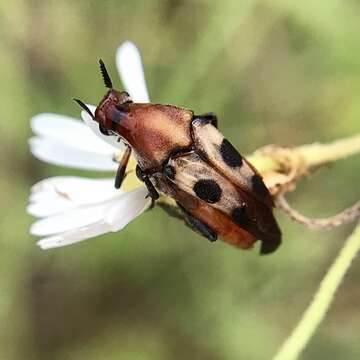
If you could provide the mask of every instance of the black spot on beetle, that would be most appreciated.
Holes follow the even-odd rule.
[[[196,182],[193,188],[194,191],[198,197],[208,203],[215,203],[219,201],[221,197],[222,191],[220,187],[214,180],[208,179],[201,179]]]
[[[251,179],[252,186],[255,192],[262,196],[266,196],[268,194],[268,190],[265,185],[260,175],[254,174]]]
[[[244,202],[241,206],[234,208],[231,214],[231,216],[235,223],[243,227],[249,226],[250,224],[250,219],[247,213],[247,207],[245,203]]]
[[[174,180],[175,179],[176,171],[174,167],[170,165],[166,165],[164,168],[164,172],[166,176],[172,180]]]
[[[232,167],[238,167],[242,165],[242,157],[239,153],[228,140],[224,138],[220,146],[220,153],[224,162],[229,166]]]

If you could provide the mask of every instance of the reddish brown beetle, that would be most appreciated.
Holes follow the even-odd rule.
[[[274,205],[271,197],[261,177],[256,170],[231,144],[217,129],[217,117],[212,113],[196,115],[190,110],[171,105],[133,103],[128,93],[114,90],[104,63],[100,60],[100,67],[106,87],[110,89],[103,98],[93,114],[83,102],[76,100],[81,107],[98,123],[100,131],[105,135],[118,137],[126,144],[126,150],[120,162],[115,182],[115,187],[120,188],[131,151],[133,151],[138,164],[136,170],[138,178],[144,182],[153,201],[157,200],[160,192],[175,199],[182,215],[190,227],[211,241],[215,241],[218,237],[231,244],[245,249],[250,248],[257,239],[261,240],[261,254],[272,253],[281,244],[281,233],[272,212]]]

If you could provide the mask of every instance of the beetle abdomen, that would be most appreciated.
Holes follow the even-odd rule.
[[[193,196],[184,191],[177,189],[175,195],[177,202],[181,204],[181,206],[185,208],[187,212],[208,226],[219,238],[228,243],[243,249],[250,249],[256,241],[256,237],[255,237],[247,231],[237,225],[225,214],[221,211]]]

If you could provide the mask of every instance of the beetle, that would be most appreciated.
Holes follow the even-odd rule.
[[[127,92],[115,90],[103,61],[99,59],[100,69],[105,85],[109,89],[97,107],[94,114],[81,100],[74,99],[99,125],[101,133],[108,136],[116,136],[124,142],[126,149],[119,165],[115,180],[115,187],[119,189],[125,176],[126,167],[132,150],[137,162],[136,171],[137,177],[146,185],[153,204],[159,197],[159,192],[171,197],[177,202],[178,209],[188,226],[209,240],[214,242],[218,237],[226,242],[244,249],[251,248],[256,240],[261,240],[260,254],[267,254],[276,250],[281,242],[281,232],[273,214],[273,200],[260,175],[251,163],[245,159],[221,133],[217,128],[217,117],[212,113],[196,115],[191,110],[171,105],[144,103],[134,103]],[[164,206],[171,214],[170,207]]]

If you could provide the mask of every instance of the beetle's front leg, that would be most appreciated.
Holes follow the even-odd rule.
[[[120,188],[123,181],[125,177],[125,173],[128,162],[130,157],[131,151],[131,147],[127,145],[124,153],[120,161],[117,171],[115,179],[115,188],[118,189]]]
[[[207,123],[213,124],[212,125],[216,128],[218,128],[218,120],[217,116],[213,113],[211,112],[207,112],[209,113],[206,113],[198,115],[194,115],[194,118],[200,119]]]
[[[147,187],[148,193],[147,197],[151,197],[152,201],[152,208],[156,199],[157,200],[159,198],[159,194],[149,178],[149,177],[137,164],[136,169],[136,174],[139,179],[144,182],[146,187]]]

